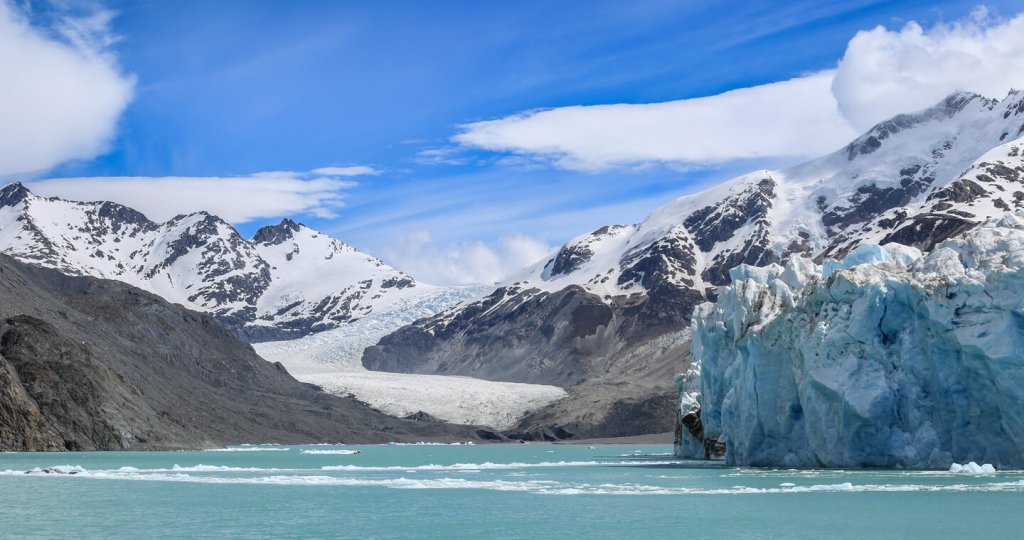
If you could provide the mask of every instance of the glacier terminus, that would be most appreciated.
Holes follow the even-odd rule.
[[[840,261],[826,260],[821,266],[801,256],[760,268],[741,266],[732,270],[732,284],[722,290],[716,302],[699,305],[693,319],[693,364],[680,380],[682,416],[687,419],[676,452],[687,457],[704,457],[724,443],[727,464],[760,466],[948,468],[950,463],[990,463],[1000,467],[1024,467],[1024,408],[1024,295],[1024,213],[1009,214],[990,220],[963,235],[941,242],[929,255],[899,244],[861,245]]]

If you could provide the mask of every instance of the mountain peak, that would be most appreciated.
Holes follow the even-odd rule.
[[[959,112],[965,108],[969,103],[979,98],[985,106],[990,106],[998,102],[997,100],[991,99],[974,92],[964,91],[954,91],[943,100],[939,105],[932,107],[933,109],[940,108],[945,109],[951,115]]]
[[[943,122],[951,119],[968,117],[967,110],[972,103],[979,104],[970,110],[974,111],[991,111],[999,101],[969,91],[954,91],[937,104],[916,112],[900,114],[878,123],[865,133],[847,145],[844,149],[850,162],[858,157],[873,153],[883,145],[883,141],[895,135],[929,123]]]
[[[0,189],[0,207],[13,206],[21,202],[27,197],[31,195],[31,192],[20,182],[14,182]]]
[[[303,225],[299,224],[288,218],[284,218],[278,225],[270,225],[262,227],[256,232],[252,238],[253,243],[277,245],[292,238],[295,232],[299,231]]]

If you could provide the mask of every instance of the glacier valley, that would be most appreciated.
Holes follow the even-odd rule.
[[[509,429],[525,414],[565,396],[565,389],[550,385],[490,381],[471,377],[393,373],[367,370],[360,361],[364,348],[375,344],[382,336],[424,317],[428,317],[463,302],[473,301],[490,291],[488,286],[438,288],[419,297],[400,299],[390,310],[368,316],[335,329],[309,335],[299,339],[257,343],[252,346],[266,360],[283,364],[289,373],[301,381],[315,384],[335,395],[350,395],[389,415],[403,417],[423,413],[450,423],[489,426],[499,429]]]

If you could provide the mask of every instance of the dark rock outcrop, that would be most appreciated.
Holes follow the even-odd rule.
[[[298,230],[300,230],[300,225],[288,218],[282,220],[280,224],[276,225],[270,225],[262,227],[256,232],[252,238],[252,242],[256,243],[276,245],[291,239]]]
[[[391,418],[355,400],[326,395],[313,386],[295,381],[281,365],[266,362],[209,316],[193,312],[120,282],[64,275],[54,270],[30,266],[0,255],[0,450],[73,450],[183,448],[206,447],[235,443],[378,442],[439,438],[480,439],[479,428]]]

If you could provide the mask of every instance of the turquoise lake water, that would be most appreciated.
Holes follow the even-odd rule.
[[[842,471],[729,468],[674,461],[667,446],[605,445],[595,447],[550,445],[406,446],[242,446],[221,452],[0,453],[0,536],[7,538],[309,538],[534,538],[538,537],[643,538],[1017,538],[1024,536],[1024,472],[1005,472],[983,475],[926,471]],[[78,474],[26,472],[66,464]]]

